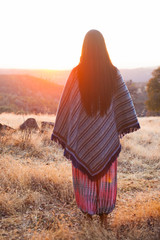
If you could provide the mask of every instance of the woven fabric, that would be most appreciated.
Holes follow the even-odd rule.
[[[71,72],[66,84],[61,98],[56,116],[55,125],[51,139],[60,143],[64,149],[64,154],[67,158],[72,160],[73,165],[89,175],[90,178],[94,179],[104,175],[112,162],[117,158],[121,150],[120,138],[126,134],[134,131],[140,128],[132,100],[128,90],[118,69],[117,70],[117,90],[113,96],[111,104],[106,115],[102,117],[99,112],[93,117],[88,116],[82,104],[77,75],[77,68],[74,68]]]
[[[80,170],[72,165],[73,186],[74,188],[75,197],[77,204],[77,205],[81,211],[91,214],[91,215],[96,214],[102,214],[104,213],[109,214],[115,207],[117,191],[117,158],[111,165],[107,172],[104,176],[97,180],[92,181],[88,176],[88,175],[84,173]]]

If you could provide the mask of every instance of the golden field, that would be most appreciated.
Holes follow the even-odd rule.
[[[98,216],[94,216],[92,221],[87,218],[77,207],[74,196],[72,181],[71,163],[63,157],[63,151],[59,145],[50,140],[52,129],[44,132],[38,131],[31,134],[24,133],[18,130],[14,131],[7,131],[0,135],[0,239],[29,239],[34,240],[38,239],[42,240],[63,239],[93,239],[109,239],[114,240],[119,239],[156,240],[160,239],[160,117],[150,117],[146,118],[139,118],[141,129],[122,138],[122,151],[118,159],[118,187],[116,207],[108,217],[108,229],[103,228],[100,224]],[[20,124],[29,117],[34,117],[39,125],[41,121],[54,121],[56,116],[46,115],[17,115],[4,113],[0,115],[0,123],[5,124],[17,129]]]

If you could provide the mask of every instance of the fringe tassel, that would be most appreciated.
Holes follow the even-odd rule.
[[[65,147],[66,147],[66,143],[64,141],[60,140],[61,139],[57,136],[55,136],[52,132],[51,138],[52,142],[54,140],[55,142],[60,144],[64,150],[64,155],[67,159],[71,160],[73,165],[74,165],[74,167],[79,169],[80,170],[85,174],[87,174],[88,177],[93,181],[97,180],[105,175],[111,165],[118,157],[121,150],[121,144],[119,147],[116,152],[109,161],[101,172],[96,174],[93,176],[88,172],[86,168],[82,166],[72,154],[72,153],[69,152]]]
[[[101,172],[96,174],[93,176],[88,172],[86,168],[85,168],[78,162],[74,156],[65,149],[64,154],[64,155],[66,158],[71,160],[74,167],[79,169],[80,170],[85,174],[86,174],[91,181],[93,181],[97,180],[105,175],[113,162],[117,159],[121,150],[121,146],[119,146],[118,150],[116,152],[109,161]]]
[[[122,130],[122,131],[119,135],[120,139],[121,138],[127,134],[131,133],[138,130],[139,128],[140,130],[140,126],[139,123],[136,123],[134,126],[130,127],[127,128]]]

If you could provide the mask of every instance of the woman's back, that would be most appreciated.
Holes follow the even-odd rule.
[[[103,37],[98,31],[92,30],[87,34],[83,45],[81,57],[79,65],[72,70],[65,86],[59,105],[57,112],[55,125],[51,139],[60,143],[64,150],[64,156],[72,161],[72,170],[75,195],[78,207],[84,212],[91,214],[108,214],[114,209],[116,200],[117,186],[117,158],[121,150],[120,138],[126,134],[137,130],[140,128],[132,100],[125,83],[118,69],[112,65],[106,49]]]
[[[133,104],[130,97],[128,90],[117,68],[117,91],[113,95],[110,106],[105,115],[101,116],[100,110],[93,116],[89,116],[81,100],[81,94],[79,89],[77,67],[73,69],[67,82],[61,99],[60,108],[57,114],[55,127],[54,130],[54,135],[58,138],[62,139],[66,147],[65,150],[65,156],[72,159],[72,163],[77,166],[85,172],[87,172],[91,178],[99,177],[100,174],[103,175],[103,173],[112,161],[116,159],[121,149],[119,137],[139,127]]]

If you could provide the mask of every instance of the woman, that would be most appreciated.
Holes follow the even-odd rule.
[[[102,222],[105,222],[105,217],[115,208],[117,189],[117,158],[121,150],[120,138],[126,134],[134,131],[140,128],[132,100],[126,86],[118,69],[112,63],[109,57],[103,36],[98,30],[91,30],[85,35],[79,64],[71,72],[64,89],[59,105],[56,117],[55,125],[51,139],[61,144],[64,149],[64,155],[72,161],[72,167],[73,183],[76,201],[79,208],[90,216],[98,214]]]

